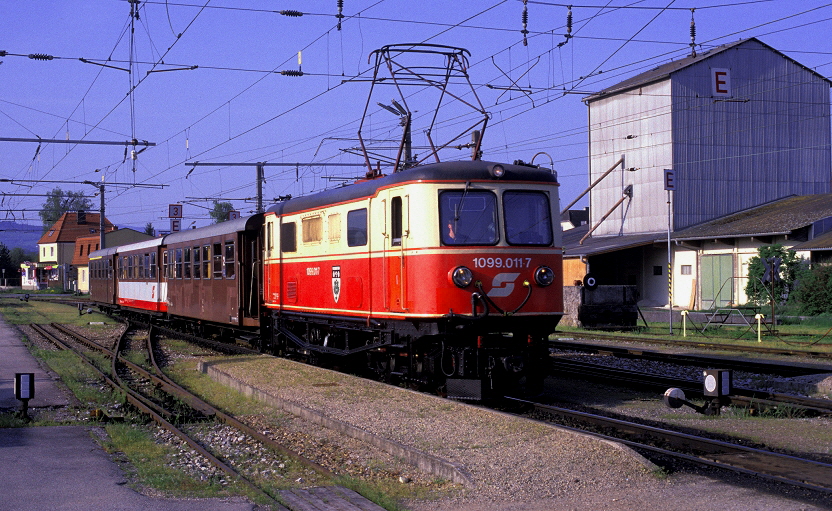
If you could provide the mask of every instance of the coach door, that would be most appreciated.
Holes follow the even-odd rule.
[[[385,209],[384,250],[384,274],[386,308],[392,312],[402,312],[406,310],[405,295],[406,291],[405,270],[405,261],[404,253],[408,241],[409,233],[408,196],[397,192],[389,192],[383,201]]]

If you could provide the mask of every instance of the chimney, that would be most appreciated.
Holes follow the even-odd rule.
[[[77,213],[77,224],[80,225],[84,225],[87,223],[86,220],[86,212],[83,210],[78,210]]]

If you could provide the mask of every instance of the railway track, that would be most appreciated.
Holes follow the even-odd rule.
[[[661,392],[672,387],[681,388],[686,395],[698,398],[704,397],[702,382],[609,367],[601,365],[562,359],[554,359],[550,362],[553,373],[560,375],[567,374],[582,378],[640,387]],[[726,404],[763,409],[775,409],[787,406],[803,411],[807,415],[832,415],[832,400],[820,399],[733,387],[731,395],[726,398]]]
[[[591,331],[593,332],[572,332],[555,334],[558,339],[553,343],[569,343],[567,339],[574,338],[592,340],[609,340],[641,343],[665,346],[717,350],[774,355],[797,356],[806,356],[821,359],[832,359],[832,352],[809,350],[810,343],[801,343],[806,345],[807,349],[793,349],[772,348],[763,346],[722,344],[718,343],[677,340],[679,339],[668,340],[651,337],[620,336]]]
[[[532,413],[537,417],[544,416],[547,422],[556,422],[562,426],[624,444],[641,451],[703,465],[725,469],[820,492],[832,496],[832,465],[798,457],[750,447],[603,416],[507,397],[507,401],[526,408],[525,416]],[[560,417],[556,421],[551,417]]]
[[[205,425],[214,422],[220,427],[233,429],[237,443],[244,442],[239,435],[243,435],[269,449],[291,459],[326,479],[336,477],[330,470],[289,449],[229,414],[225,413],[184,389],[166,376],[157,363],[153,343],[154,334],[152,326],[139,336],[132,336],[130,327],[125,331],[112,348],[100,345],[60,325],[52,324],[48,329],[40,325],[31,325],[34,330],[61,348],[73,351],[98,373],[99,377],[115,389],[125,393],[128,402],[170,434],[178,438],[220,471],[249,488],[251,492],[276,509],[309,509],[310,502],[352,503],[354,509],[381,511],[381,508],[348,489],[339,487],[271,491],[257,480],[249,475],[251,459],[237,465],[217,454],[192,431],[211,429]],[[98,352],[109,358],[111,364],[109,374],[83,352],[88,350]],[[146,357],[148,368],[130,361],[127,357],[134,359]],[[66,343],[60,336],[67,336],[73,340]],[[83,350],[77,349],[72,343],[83,346]],[[135,353],[126,356],[127,350]]]

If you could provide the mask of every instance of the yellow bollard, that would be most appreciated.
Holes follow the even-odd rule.
[[[762,342],[761,341],[761,320],[765,317],[762,313],[758,313],[754,316],[757,321],[757,325],[758,343]]]
[[[685,310],[681,311],[681,312],[683,327],[683,337],[686,337],[686,316],[688,315],[688,311]]]

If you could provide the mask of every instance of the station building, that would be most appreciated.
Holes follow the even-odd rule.
[[[642,306],[667,306],[671,295],[674,308],[708,308],[745,303],[748,261],[762,245],[779,243],[816,262],[832,254],[832,159],[830,117],[830,80],[753,37],[722,46],[656,67],[585,98],[589,113],[589,199],[589,222],[564,232],[565,284],[577,283],[590,272],[599,284],[636,285]]]

